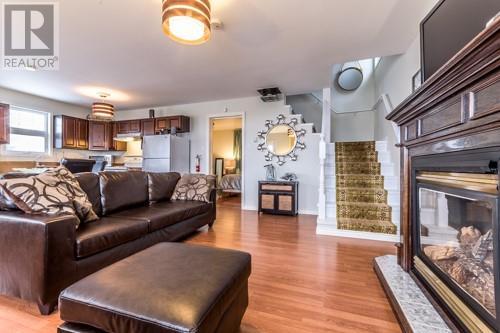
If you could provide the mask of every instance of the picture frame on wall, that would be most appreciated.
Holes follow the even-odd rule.
[[[422,84],[422,73],[420,68],[412,77],[412,92],[415,92]]]

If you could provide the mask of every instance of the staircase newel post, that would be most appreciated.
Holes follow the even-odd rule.
[[[326,218],[326,204],[325,181],[325,172],[326,150],[326,145],[325,138],[323,132],[320,135],[319,151],[320,169],[319,190],[318,214],[319,219],[324,221]]]

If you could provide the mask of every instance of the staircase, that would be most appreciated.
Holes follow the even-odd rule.
[[[372,142],[349,142],[325,143],[325,151],[322,169],[324,173],[324,183],[320,183],[320,202],[323,187],[325,207],[323,216],[320,204],[317,230],[317,234],[396,242],[398,241],[397,231],[399,223],[400,211],[399,176],[395,175],[396,170],[392,162],[387,142],[383,141]]]
[[[378,155],[374,141],[366,142],[336,142],[335,147],[336,193],[337,229],[344,230],[380,233],[396,235],[397,226],[392,223],[392,209],[388,204],[388,193],[384,188],[384,178],[381,173],[381,164],[378,160]]]

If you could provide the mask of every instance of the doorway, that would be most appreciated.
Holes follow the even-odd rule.
[[[235,208],[241,208],[242,193],[243,155],[243,122],[241,116],[230,116],[226,117],[218,117],[210,118],[210,172],[216,176],[217,188],[217,204]]]

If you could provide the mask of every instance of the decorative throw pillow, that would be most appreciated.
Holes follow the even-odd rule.
[[[171,199],[174,200],[202,201],[206,202],[210,202],[210,195],[211,191],[215,188],[216,179],[214,175],[192,174],[186,174],[181,177],[177,184],[173,195]]]
[[[13,210],[17,209],[17,207],[13,201],[8,198],[5,192],[1,186],[0,188],[0,210],[5,210],[3,211],[9,210]]]
[[[78,182],[72,173],[62,166],[47,171],[39,175],[26,178],[0,180],[0,190],[8,200],[14,202],[17,207],[26,213],[33,214],[74,214],[78,216],[80,221],[87,222],[98,219],[86,194],[81,188]]]

